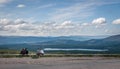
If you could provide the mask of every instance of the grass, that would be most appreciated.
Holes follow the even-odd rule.
[[[19,54],[19,51],[17,50],[5,49],[1,49],[0,52],[0,54]]]
[[[120,57],[120,54],[48,54],[43,57]]]
[[[116,57],[120,58],[120,54],[46,54],[43,56],[40,57]],[[39,58],[37,55],[33,54],[26,55],[24,56],[17,54],[2,54],[1,56],[0,54],[0,58],[11,58],[15,57],[19,58],[26,57],[30,57],[34,59]]]
[[[61,53],[57,54],[49,53],[51,54],[46,54],[43,56],[40,57],[119,57],[120,59],[120,54],[67,54],[63,53],[59,54]],[[35,53],[36,52],[29,51],[29,55],[27,55],[23,56],[19,54],[21,52],[18,50],[13,50],[7,49],[3,49],[1,50],[0,51],[0,58],[9,58],[16,57],[20,58],[25,57],[30,57],[34,59],[39,58]]]

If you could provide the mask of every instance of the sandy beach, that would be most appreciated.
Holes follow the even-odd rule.
[[[120,69],[120,58],[112,58],[96,57],[42,57],[37,59],[27,58],[0,58],[0,69]]]

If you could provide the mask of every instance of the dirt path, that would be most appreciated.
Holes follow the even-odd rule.
[[[43,57],[38,59],[24,58],[0,58],[0,69],[120,69],[120,59],[116,58],[109,58],[93,57]]]

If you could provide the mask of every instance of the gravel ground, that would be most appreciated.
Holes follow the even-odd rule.
[[[26,58],[0,58],[0,69],[120,69],[120,58],[111,58],[95,57],[42,57],[38,59]]]

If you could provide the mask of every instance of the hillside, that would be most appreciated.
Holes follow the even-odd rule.
[[[50,47],[51,48],[75,48],[90,49],[107,49],[110,51],[107,53],[120,53],[120,35],[113,35],[115,36],[111,36],[103,39],[93,39],[85,41],[81,41],[69,40],[59,40],[61,39],[57,40],[54,40],[45,42],[35,43],[36,46],[44,46],[46,48]]]
[[[108,38],[98,39],[92,39],[84,41],[79,41],[68,39],[61,39],[60,36],[58,40],[58,37],[52,38],[54,37],[50,37],[46,38],[48,37],[43,37],[43,39],[39,39],[42,38],[42,37],[37,38],[36,36],[36,40],[35,42],[31,42],[23,43],[22,42],[17,44],[1,44],[0,46],[1,50],[2,48],[5,49],[3,48],[13,49],[17,49],[19,50],[23,48],[28,48],[30,50],[36,50],[38,48],[74,48],[78,49],[76,48],[89,49],[106,49],[109,51],[106,53],[120,53],[120,35],[113,35],[115,36],[106,37]],[[23,40],[30,41],[28,40],[32,41],[33,38],[26,37],[23,39],[22,37],[21,39],[17,38],[19,40],[17,41]]]
[[[17,44],[26,43],[30,43],[43,42],[51,41],[58,40],[69,40],[82,41],[93,39],[99,39],[107,37],[105,36],[66,36],[52,37],[44,37],[30,36],[0,36],[0,44]]]

